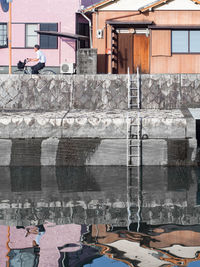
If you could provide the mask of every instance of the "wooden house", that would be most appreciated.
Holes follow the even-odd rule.
[[[200,73],[200,0],[159,0],[152,2],[152,0],[104,0],[85,9],[84,12],[88,15],[92,16],[93,28],[93,46],[98,49],[98,73],[113,73],[126,74],[129,67],[131,73],[135,73],[138,66],[140,69],[141,73]]]

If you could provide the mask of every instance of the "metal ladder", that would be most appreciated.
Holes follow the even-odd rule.
[[[141,102],[140,91],[140,78],[139,67],[137,67],[137,81],[136,86],[134,82],[135,81],[133,81],[128,68],[128,109],[131,110],[136,110],[137,112],[137,117],[134,118],[127,113],[127,167],[141,166],[142,162],[141,143],[142,119],[140,115]]]

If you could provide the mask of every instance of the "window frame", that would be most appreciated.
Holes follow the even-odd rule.
[[[191,52],[190,49],[190,32],[193,31],[200,31],[199,29],[172,29],[171,32],[171,52],[172,56],[174,54],[180,54],[191,55],[191,54],[195,55],[195,54],[199,55],[200,54],[200,50],[199,52]],[[188,52],[173,52],[173,32],[175,32],[176,31],[187,31],[188,33]]]
[[[25,47],[24,48],[28,49],[32,49],[35,47],[33,46],[34,47],[27,46],[27,25],[35,25],[39,26],[41,24],[37,23],[25,23],[25,43],[24,41]],[[37,40],[38,39],[38,35],[36,32],[37,36]],[[37,42],[38,44],[38,41]]]
[[[41,49],[50,50],[58,50],[59,45],[58,44],[58,36],[53,36],[57,38],[56,47],[57,48],[48,48],[50,47],[46,48],[47,47],[43,48],[41,45],[41,38],[42,34],[40,34],[39,39],[39,44]],[[58,31],[58,23],[56,22],[51,22],[53,23],[47,22],[43,22],[45,23],[39,23],[39,30],[41,30],[41,24],[46,24],[50,25],[51,24],[52,26],[54,23],[57,27],[57,33]],[[49,37],[51,36],[45,35]]]
[[[4,45],[0,45],[0,49],[3,48],[8,48],[8,24],[5,22],[0,22],[0,25],[6,25],[6,44]]]

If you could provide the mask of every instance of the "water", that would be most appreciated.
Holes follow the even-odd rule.
[[[94,267],[107,266],[136,266],[141,267],[200,266],[200,178],[200,169],[196,167],[143,167],[139,172],[136,167],[127,173],[127,167],[113,167],[0,167],[0,266],[48,267],[65,266],[75,267],[80,266]]]

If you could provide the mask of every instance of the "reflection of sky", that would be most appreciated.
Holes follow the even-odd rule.
[[[200,261],[195,261],[190,263],[186,266],[189,267],[200,267]],[[174,266],[177,267],[179,266]]]
[[[96,259],[95,258],[91,264],[87,264],[83,266],[86,267],[103,267],[101,266],[108,267],[127,267],[128,265],[122,262],[111,259],[105,256],[103,256],[101,257]]]
[[[190,263],[189,262],[188,267],[199,267],[200,265],[200,261],[195,261]]]

